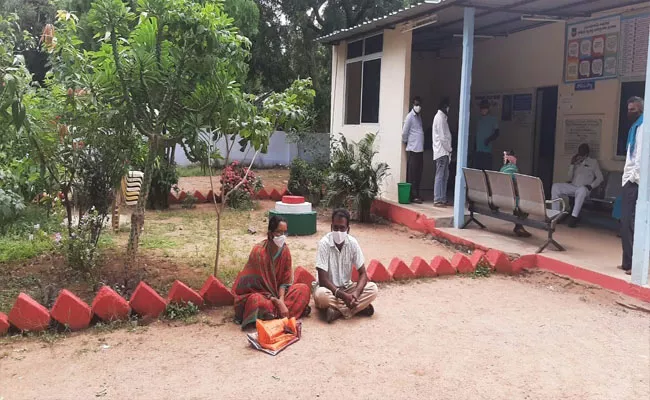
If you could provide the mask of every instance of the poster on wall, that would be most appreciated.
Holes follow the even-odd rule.
[[[565,83],[587,80],[614,78],[618,76],[618,59],[621,28],[621,16],[613,16],[604,18],[567,25],[566,34],[565,69]]]
[[[621,22],[620,64],[619,69],[621,77],[645,77],[648,52],[648,41],[650,29],[650,14],[644,14],[631,17],[623,18]]]
[[[598,159],[600,156],[600,147],[602,127],[602,119],[594,117],[592,118],[587,118],[565,119],[564,155],[570,157],[577,153],[578,147],[584,143],[589,144],[591,157]]]
[[[516,122],[519,126],[527,126],[532,125],[533,121],[533,115],[532,111],[533,107],[533,95],[530,93],[526,93],[522,94],[514,94],[512,97],[512,120]]]

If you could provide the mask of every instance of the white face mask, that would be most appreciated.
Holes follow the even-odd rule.
[[[419,114],[421,110],[421,106],[417,105],[418,106],[414,106],[413,109],[415,113]]]
[[[333,239],[336,244],[340,244],[344,243],[347,238],[347,232],[345,232],[333,231]]]
[[[283,247],[286,241],[286,235],[282,235],[273,238],[273,242],[280,248]]]

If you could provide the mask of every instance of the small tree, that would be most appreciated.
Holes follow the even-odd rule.
[[[209,167],[211,188],[214,194],[213,201],[216,215],[217,237],[217,248],[215,256],[214,273],[216,277],[218,271],[221,242],[221,217],[227,206],[229,196],[245,183],[259,153],[267,150],[270,138],[274,131],[280,128],[291,130],[301,126],[310,116],[309,112],[315,93],[312,87],[310,79],[296,81],[285,91],[281,93],[272,93],[257,97],[249,95],[230,96],[228,100],[218,104],[228,104],[220,109],[214,108],[209,129],[202,131],[199,136],[200,140],[194,143],[195,154],[203,154],[202,158]],[[241,182],[226,192],[225,185],[221,185],[218,193],[222,203],[218,203],[212,173],[212,155],[217,152],[216,144],[222,139],[225,143],[225,154],[221,156],[225,166],[229,165],[233,148],[238,144],[244,149],[249,146],[255,151]]]

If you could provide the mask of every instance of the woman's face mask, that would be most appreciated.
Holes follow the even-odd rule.
[[[273,237],[273,241],[277,247],[278,246],[280,248],[284,246],[286,241],[286,235],[279,235],[281,236],[277,236]]]

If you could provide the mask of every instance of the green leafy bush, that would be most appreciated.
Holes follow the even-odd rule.
[[[67,262],[69,267],[76,272],[81,273],[85,278],[89,279],[94,277],[99,263],[99,252],[97,244],[100,236],[101,230],[106,221],[106,216],[97,212],[93,207],[89,212],[81,217],[77,226],[73,228],[71,235],[63,243],[63,247]]]
[[[369,222],[372,203],[379,194],[382,181],[388,176],[389,165],[384,162],[377,163],[372,161],[378,153],[375,149],[376,134],[368,133],[361,141],[349,143],[342,134],[339,140],[333,141],[332,146],[331,167],[327,182],[328,189],[326,199],[327,205],[333,207],[343,207],[350,208],[355,211],[360,222]]]
[[[304,160],[300,159],[294,159],[290,168],[290,176],[288,186],[289,191],[294,195],[303,196],[309,200],[315,207],[319,204],[322,197],[323,186],[326,179],[325,166],[317,164],[310,164]]]
[[[196,207],[197,199],[194,195],[190,194],[187,194],[187,195],[180,206],[184,209],[192,209]]]
[[[186,303],[169,303],[166,308],[165,313],[165,318],[171,320],[182,320],[186,322],[191,322],[192,318],[199,313],[199,309],[196,305],[191,302]]]

